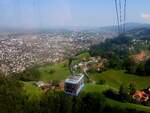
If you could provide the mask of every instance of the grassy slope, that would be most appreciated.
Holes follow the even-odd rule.
[[[110,70],[99,74],[97,73],[91,74],[91,78],[97,81],[98,80],[104,80],[107,82],[105,83],[113,87],[118,89],[121,84],[129,85],[131,82],[135,83],[137,88],[139,89],[146,88],[149,86],[150,86],[150,77],[142,77],[138,76],[125,73],[123,72],[125,71],[119,70],[120,71],[116,70],[118,71],[114,70]]]
[[[50,80],[63,80],[65,79],[70,75],[69,70],[67,66],[68,65],[67,61],[65,61],[63,62],[58,64],[50,65],[52,64],[39,68],[39,70],[41,74],[41,80],[45,81],[46,82]],[[90,56],[88,52],[84,52],[86,53],[83,53],[77,56],[76,58],[77,58],[75,62],[79,62],[80,60],[84,58],[88,58]],[[48,73],[51,71],[49,70],[53,70],[56,72],[52,73]]]
[[[136,85],[138,89],[147,88],[149,85],[150,87],[150,77],[142,77],[138,76],[125,73],[123,72],[125,71],[120,70],[118,71],[114,70],[110,70],[102,73],[98,73],[90,74],[91,78],[95,80],[96,81],[100,80],[104,80],[106,81],[106,85],[100,85],[86,84],[83,90],[83,91],[88,92],[102,92],[110,88],[112,88],[116,90],[117,90],[122,83],[128,85],[129,85],[130,82],[134,82]],[[141,105],[134,104],[128,103],[124,103],[120,102],[107,98],[106,99],[107,104],[108,104],[115,107],[116,106],[120,108],[131,108],[136,109],[142,111],[148,111],[146,112],[150,111],[150,107],[148,107]]]
[[[128,103],[124,103],[117,101],[107,98],[106,99],[106,104],[111,105],[109,106],[116,107],[117,106],[119,108],[130,108],[135,109],[139,111],[141,111],[150,112],[150,107],[141,105]]]
[[[23,82],[24,84],[24,90],[26,91],[26,95],[28,95],[30,101],[32,99],[33,100],[39,98],[40,98],[40,95],[41,97],[44,92],[40,89],[34,85],[34,82]]]
[[[45,82],[47,82],[51,80],[63,80],[67,78],[68,75],[69,77],[69,72],[67,67],[64,67],[64,63],[60,63],[62,64],[58,64],[52,65],[50,64],[39,68],[40,74],[40,80],[41,80]],[[26,92],[27,93],[25,94],[29,96],[29,99],[34,99],[35,97],[35,99],[40,97],[43,93],[44,92],[33,84],[37,81],[32,81],[30,82],[23,82],[24,84],[24,88]],[[51,69],[56,70],[52,73],[49,73]]]
[[[65,68],[64,63],[61,64],[49,65],[39,68],[39,70],[41,74],[41,80],[46,81],[44,82],[48,82],[50,80],[63,80],[67,78],[68,75],[69,77],[69,72],[68,67],[66,67]],[[54,71],[53,73],[48,72],[51,70],[55,70]]]
[[[90,77],[96,81],[101,80],[106,80],[106,85],[87,84],[86,84],[83,90],[85,92],[102,92],[110,88],[112,88],[117,90],[122,83],[127,84],[127,85],[131,82],[135,82],[136,85],[138,89],[144,88],[148,88],[146,87],[150,86],[150,77],[141,77],[134,75],[132,75],[124,73],[125,72],[121,70],[117,71],[113,70],[111,70],[101,73],[96,73],[90,74]],[[69,74],[68,68],[66,67],[64,67],[64,63],[60,63],[62,64],[50,65],[49,65],[39,68],[41,75],[41,80],[45,81],[46,82],[50,80],[64,80]],[[33,99],[41,96],[43,93],[41,90],[33,85],[33,82],[24,82],[25,86],[24,88],[25,88],[27,95],[29,95],[29,99]],[[133,108],[144,111],[148,111],[150,110],[149,107],[147,107],[140,105],[126,103],[122,103],[114,100],[108,99],[106,99],[108,104],[112,106],[116,106],[128,108]],[[53,72],[55,73],[49,74],[49,70],[50,70],[53,69],[57,71]]]
[[[116,106],[119,108],[129,108],[136,109],[136,110],[149,112],[150,111],[150,107],[145,106],[141,105],[134,104],[128,103],[124,103],[117,101],[107,98],[106,99],[106,104],[108,104],[108,105],[116,108]],[[108,85],[102,85],[90,84],[86,84],[83,90],[83,92],[100,92],[101,93],[106,90],[110,88],[114,88]]]
[[[83,90],[83,91],[88,92],[102,92],[108,89],[113,88],[108,85],[104,85],[90,84],[86,84]]]

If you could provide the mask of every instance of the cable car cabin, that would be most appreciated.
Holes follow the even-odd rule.
[[[69,94],[74,96],[78,96],[78,95],[84,86],[84,75],[82,74],[77,74],[79,75],[71,76],[67,79],[65,81],[65,85],[64,90],[66,94]]]

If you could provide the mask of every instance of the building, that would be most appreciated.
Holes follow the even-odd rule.
[[[34,84],[38,87],[41,87],[45,85],[45,83],[43,81],[39,81]]]
[[[133,99],[137,101],[138,102],[145,102],[149,100],[149,95],[143,91],[136,91],[133,95]]]
[[[65,93],[70,95],[77,96],[80,92],[84,86],[84,75],[82,74],[76,74],[78,75],[71,76],[67,79],[65,81],[64,87],[64,91]]]

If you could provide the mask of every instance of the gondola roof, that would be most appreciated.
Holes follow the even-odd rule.
[[[77,84],[84,76],[83,74],[76,74],[78,75],[70,76],[67,80],[66,78],[65,83]]]

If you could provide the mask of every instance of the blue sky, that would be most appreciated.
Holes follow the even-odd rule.
[[[114,4],[114,0],[0,0],[0,27],[9,27],[30,28],[36,28],[40,27],[45,28],[53,27],[74,26],[103,26],[112,25],[116,24],[116,16]],[[150,23],[150,0],[127,0],[127,22],[135,22],[146,23]]]

